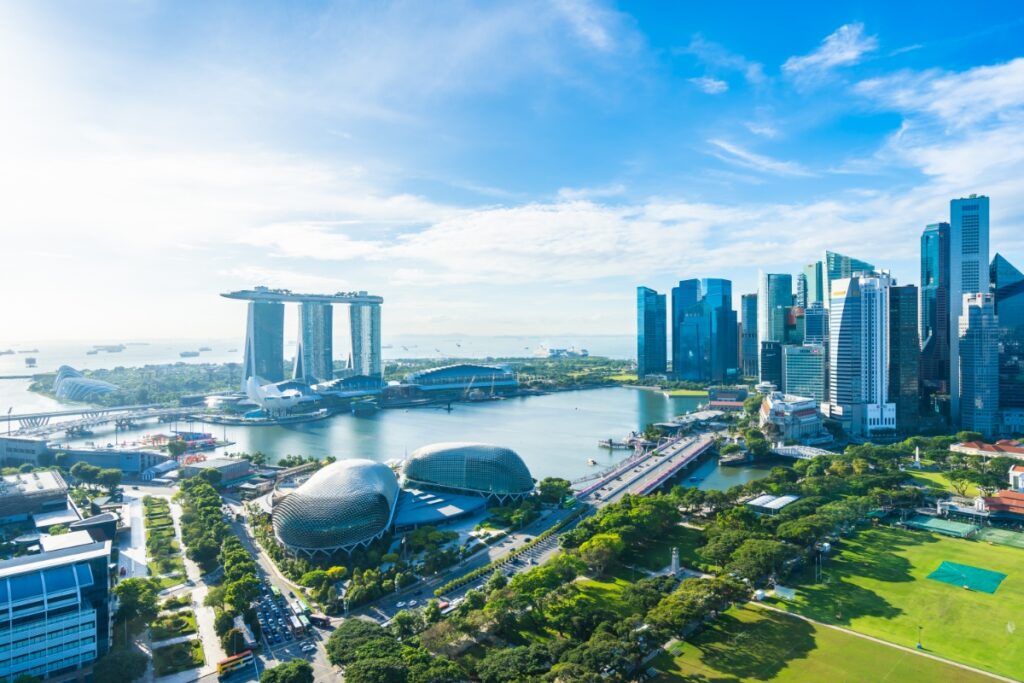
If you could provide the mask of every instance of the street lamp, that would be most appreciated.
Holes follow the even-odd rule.
[[[923,650],[923,646],[921,640],[921,636],[923,628],[923,625],[918,625],[917,628],[918,630],[917,649]]]

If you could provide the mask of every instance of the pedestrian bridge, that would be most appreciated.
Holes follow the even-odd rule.
[[[125,426],[137,420],[156,418],[184,417],[190,413],[190,409],[182,407],[167,407],[156,404],[147,405],[104,407],[87,407],[45,412],[8,415],[8,425],[17,420],[19,428],[14,434],[21,436],[41,436],[60,431],[74,432],[112,422]],[[64,420],[54,419],[66,417],[78,419]]]

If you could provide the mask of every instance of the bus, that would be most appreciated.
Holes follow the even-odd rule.
[[[252,650],[247,650],[227,658],[217,663],[217,671],[219,679],[224,679],[228,677],[233,673],[252,665],[254,662],[254,656]]]
[[[271,585],[270,590],[272,595],[275,600],[281,598],[282,594],[279,588],[275,585]]]
[[[322,628],[330,628],[330,620],[327,616],[320,614],[311,614],[308,618],[312,625]]]

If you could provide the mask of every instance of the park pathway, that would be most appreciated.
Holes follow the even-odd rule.
[[[776,612],[796,618],[815,625],[832,629],[912,654],[928,658],[977,674],[1008,683],[1020,683],[1018,679],[1014,679],[977,668],[935,655],[925,651],[897,644],[843,627],[824,622],[763,603],[751,603],[760,608]]]

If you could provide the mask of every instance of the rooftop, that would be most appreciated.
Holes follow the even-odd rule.
[[[37,513],[31,516],[36,528],[41,528],[46,529],[52,526],[60,524],[69,524],[73,522],[79,521],[80,517],[76,511],[72,508],[63,509]]]
[[[0,486],[0,495],[12,495],[20,492],[23,496],[39,493],[62,492],[67,490],[67,485],[61,475],[54,471],[39,471],[30,473],[22,473],[3,476]]]
[[[110,541],[104,541],[46,552],[36,555],[31,555],[0,561],[0,579],[77,562],[86,561],[102,557],[109,557],[111,550],[111,545]]]
[[[39,542],[41,547],[44,552],[48,552],[92,544],[94,542],[88,531],[74,531],[65,534],[55,535],[45,535],[41,537]]]
[[[281,303],[288,302],[311,303],[356,303],[383,304],[383,297],[371,295],[364,291],[354,292],[339,292],[332,294],[313,293],[308,294],[297,293],[287,289],[274,289],[258,286],[252,289],[222,293],[221,296],[230,299]]]

